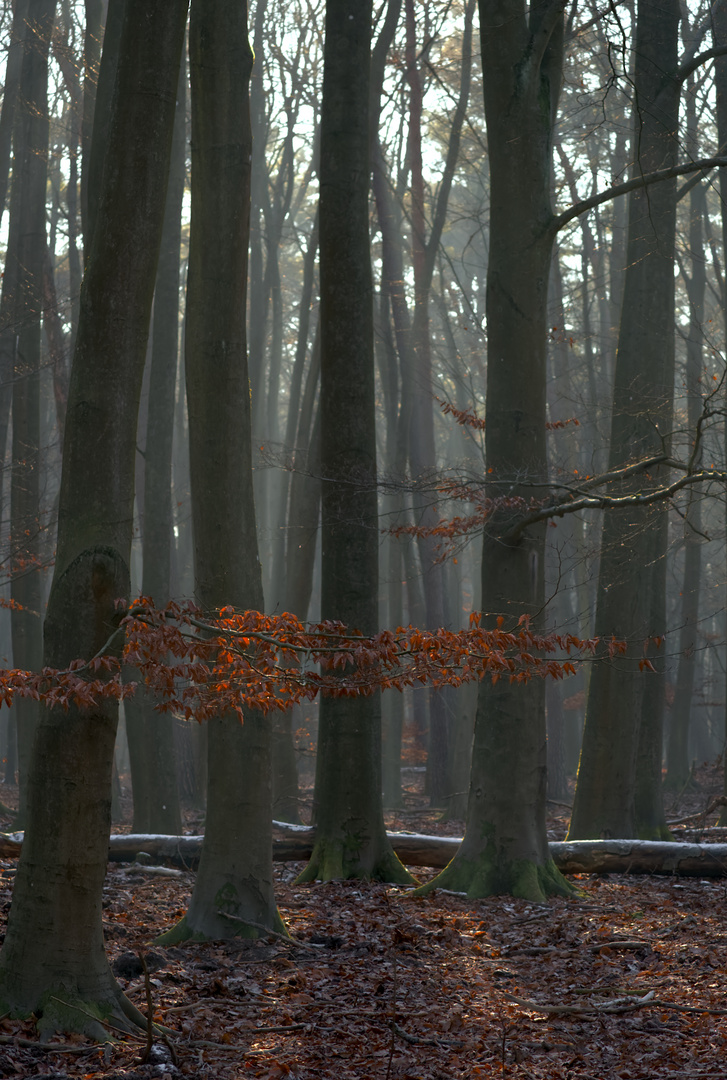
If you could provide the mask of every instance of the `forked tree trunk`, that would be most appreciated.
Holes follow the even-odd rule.
[[[563,25],[562,7],[543,0],[530,4],[529,14],[522,0],[480,0],[480,28],[491,181],[490,245],[487,278],[488,365],[486,417],[487,496],[520,495],[529,500],[547,480],[545,411],[548,278],[554,241],[550,195],[551,142],[561,78]],[[548,848],[545,824],[546,774],[546,731],[544,683],[536,678],[525,684],[482,680],[479,692],[465,839],[450,865],[420,892],[441,886],[476,896],[505,893],[541,901],[549,893],[568,893],[571,888],[554,866]],[[516,627],[520,615],[530,615],[534,629],[542,626],[544,603],[544,527],[538,524],[515,542],[504,538],[515,517],[502,510],[490,519],[482,547],[482,607],[491,621],[501,613],[506,627]]]
[[[322,618],[339,620],[367,635],[376,632],[378,620],[378,530],[374,396],[373,309],[368,210],[369,168],[369,77],[372,0],[328,0],[326,11],[323,94],[321,122],[320,211],[321,337]],[[381,794],[381,741],[380,694],[368,697],[343,698],[325,697],[320,702],[315,801],[317,836],[311,861],[299,880],[367,877],[403,883],[412,879],[396,857],[385,835]]]
[[[247,5],[236,0],[192,0],[189,39],[192,106],[192,196],[185,341],[196,599],[205,610],[231,605],[239,609],[261,609],[263,601],[252,484],[250,393],[246,353],[245,310],[249,238],[251,138],[248,89],[253,58],[247,37]],[[160,939],[167,943],[181,940],[258,935],[260,926],[284,932],[274,899],[272,867],[270,725],[264,716],[247,710],[243,724],[235,714],[219,715],[208,722],[208,795],[205,837],[198,876],[186,916]]]
[[[98,223],[81,295],[81,314],[71,379],[60,497],[57,559],[45,626],[45,664],[62,668],[105,647],[118,619],[117,599],[128,597],[137,413],[163,214],[178,73],[186,21],[186,2],[127,0],[109,142],[98,209]],[[42,1030],[74,1029],[107,1038],[101,1019],[111,1016],[116,1023],[143,1021],[114,980],[104,952],[101,904],[110,822],[111,778],[118,709],[109,700],[87,710],[55,709],[41,714],[29,781],[28,828],[16,880],[6,939],[0,957],[0,1000],[3,1013],[35,1014]]]

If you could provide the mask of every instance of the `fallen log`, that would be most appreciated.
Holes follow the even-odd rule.
[[[549,846],[556,866],[565,874],[648,874],[691,876],[710,878],[727,876],[727,844],[625,840],[552,841]],[[121,862],[134,862],[139,854],[192,870],[198,863],[203,837],[136,834],[112,834],[109,845],[109,860]],[[390,832],[388,836],[398,856],[408,866],[444,867],[454,855],[462,838],[432,836],[423,834]],[[273,856],[276,861],[303,861],[311,856],[315,832],[314,828],[274,822]],[[23,833],[0,834],[0,858],[12,858],[20,854]]]

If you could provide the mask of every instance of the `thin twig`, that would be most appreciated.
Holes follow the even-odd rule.
[[[106,1020],[100,1018],[76,1003],[65,1001],[55,996],[51,996],[50,1000],[52,1000],[67,1008],[71,1008],[92,1020],[112,1030],[138,1041],[142,1041],[144,1037],[137,1034],[137,1032],[130,1028],[126,1028]]]
[[[646,1007],[655,1007],[685,1013],[718,1015],[722,1016],[727,1015],[727,1009],[713,1009],[706,1007],[697,1007],[683,1006],[655,998],[652,992],[632,1002],[617,998],[599,1005],[587,1006],[554,1005],[519,998],[509,993],[503,995],[508,999],[526,1008],[548,1015],[611,1015],[631,1012]]]
[[[701,818],[704,819],[718,807],[727,805],[727,796],[717,796],[709,803],[705,810],[691,814],[676,820],[667,821],[668,826],[672,826],[687,823],[691,821],[697,821]]]
[[[451,1040],[423,1037],[411,1035],[406,1032],[393,1021],[389,1021],[392,1032],[405,1041],[413,1045],[426,1045],[451,1048],[462,1046],[461,1040]]]
[[[286,935],[278,932],[262,924],[236,916],[218,909],[217,914],[232,921],[241,925],[246,926],[259,930],[267,936],[271,936],[283,942],[287,945],[311,949],[320,948],[318,946],[303,942]]]

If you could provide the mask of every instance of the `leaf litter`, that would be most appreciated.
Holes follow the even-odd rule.
[[[260,940],[158,947],[153,939],[185,912],[194,877],[191,873],[172,878],[135,873],[110,863],[104,891],[104,931],[108,955],[120,985],[144,1014],[151,999],[155,1024],[163,1025],[147,1055],[147,1033],[98,1046],[79,1036],[57,1036],[51,1046],[40,1046],[31,1021],[0,1020],[0,1075],[140,1080],[147,1077],[258,1078],[265,1080],[449,1080],[453,1078],[508,1078],[512,1080],[645,1080],[656,1077],[727,1077],[727,932],[724,921],[727,882],[711,880],[581,875],[573,878],[581,897],[538,905],[507,897],[476,900],[440,891],[420,899],[405,889],[358,881],[295,885],[302,864],[275,865],[276,893],[291,939],[264,935]],[[420,810],[389,817],[389,827],[456,833],[462,822],[436,823],[436,812]],[[14,862],[0,862],[0,915],[3,925],[9,908]],[[550,831],[560,838],[565,822],[563,807],[549,818]]]

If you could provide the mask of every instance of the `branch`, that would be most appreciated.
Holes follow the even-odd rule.
[[[575,218],[604,203],[627,194],[634,190],[698,171],[708,171],[715,168],[727,166],[727,157],[722,156],[697,160],[639,176],[595,194],[573,205],[559,215],[554,216],[549,227],[555,234]]]
[[[678,68],[675,77],[676,81],[681,82],[685,81],[699,66],[721,56],[727,55],[727,43],[719,46],[714,46],[698,54]]]
[[[529,525],[583,510],[592,509],[620,509],[647,506],[670,499],[681,490],[696,484],[714,481],[724,483],[727,479],[727,471],[709,469],[685,475],[673,483],[644,494],[640,493],[622,496],[594,495],[574,499],[570,496],[552,505],[534,511],[522,518],[501,537],[501,541],[512,543],[518,540]]]

